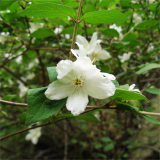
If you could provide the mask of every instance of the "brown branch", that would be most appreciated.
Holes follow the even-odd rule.
[[[8,101],[0,100],[0,104],[1,103],[14,106],[20,106],[27,107],[27,104],[23,103],[17,103]]]
[[[37,56],[42,70],[42,74],[43,84],[44,87],[46,84],[46,79],[45,72],[45,68],[40,55],[39,52],[39,50],[36,50]]]
[[[26,82],[21,79],[21,78],[8,68],[4,66],[1,67],[3,68],[8,72],[11,74],[20,81],[26,86],[28,85]]]
[[[11,134],[4,136],[0,138],[0,141],[5,139],[9,137],[17,134],[22,133],[29,130],[40,127],[46,126],[57,122],[61,121],[68,118],[64,117],[56,121],[52,122],[48,122],[40,125],[34,126],[30,128],[24,129]],[[107,110],[108,106],[109,108],[111,103],[107,103],[109,104],[105,104],[104,106],[98,108],[99,109],[105,109],[106,108]],[[96,110],[97,108],[91,108],[93,109],[89,109],[82,113],[83,114]],[[114,109],[116,109],[115,107]]]

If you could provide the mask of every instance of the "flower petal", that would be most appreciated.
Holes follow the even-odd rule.
[[[71,51],[74,55],[77,59],[78,58],[78,54],[79,50],[75,50],[71,49]]]
[[[85,37],[78,35],[76,36],[76,40],[79,44],[84,45],[84,47],[89,45],[88,42]]]
[[[25,138],[27,140],[31,140],[32,138],[32,134],[28,133]]]
[[[69,60],[61,60],[57,65],[56,70],[58,74],[57,78],[60,79],[62,78],[69,73],[72,69],[73,62]]]
[[[136,84],[132,84],[129,88],[128,90],[132,91],[134,89],[135,85]]]
[[[76,42],[76,44],[77,44],[79,48],[78,55],[80,57],[86,57],[87,55],[87,51],[84,47],[84,45],[79,44],[81,43]]]
[[[97,32],[94,32],[91,39],[90,44],[90,48],[94,48],[96,44],[97,38]]]
[[[98,55],[99,60],[105,60],[110,58],[111,57],[109,53],[110,52],[108,52],[105,50],[101,50]]]
[[[57,100],[62,99],[69,96],[70,95],[74,92],[74,87],[71,83],[65,84],[61,82],[58,80],[55,81],[50,84],[49,84],[48,88],[45,92],[46,97],[51,100]]]
[[[114,84],[113,84],[109,78],[105,77],[100,73],[96,73],[98,74],[95,74],[91,76],[87,79],[86,79],[84,83],[84,87],[86,90],[87,94],[94,98],[103,99],[107,98],[114,95],[115,93],[116,88]]]
[[[100,72],[106,77],[107,77],[109,78],[107,79],[114,80],[117,78],[113,75],[108,73]]]
[[[82,111],[83,113],[88,103],[88,96],[82,89],[82,88],[77,89],[79,90],[75,90],[75,92],[71,95],[68,97],[66,106],[69,111],[71,111],[71,113],[75,116],[76,116],[82,113]]]
[[[38,140],[38,138],[37,137],[33,137],[31,140],[34,145],[37,144]]]

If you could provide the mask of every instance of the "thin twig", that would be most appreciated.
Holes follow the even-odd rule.
[[[46,79],[45,72],[45,68],[40,55],[39,52],[39,50],[36,50],[37,56],[42,70],[43,82],[43,86],[47,85],[46,84]]]
[[[8,68],[4,66],[3,67],[4,69],[11,74],[20,81],[26,86],[29,85],[24,81],[16,74]]]
[[[148,115],[160,116],[160,113],[147,112],[143,111],[139,111],[139,113],[143,114]]]
[[[17,103],[8,101],[0,100],[0,104],[1,103],[14,106],[20,106],[27,107],[27,104],[23,103]]]

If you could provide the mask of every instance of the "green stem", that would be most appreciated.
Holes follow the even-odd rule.
[[[73,34],[73,38],[72,42],[71,49],[74,49],[76,36],[77,32],[77,30],[79,22],[79,18],[81,10],[82,2],[84,0],[80,0],[78,11],[76,21],[75,22],[75,26]],[[69,59],[72,60],[72,52],[70,52],[70,54]]]
[[[149,115],[160,116],[160,113],[147,112],[143,111],[139,111],[140,115],[141,114]]]

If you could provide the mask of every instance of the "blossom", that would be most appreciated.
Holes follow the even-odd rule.
[[[131,52],[127,53],[124,53],[121,57],[119,54],[118,58],[119,58],[122,64],[124,61],[129,60],[130,56],[131,56]]]
[[[147,52],[152,52],[154,49],[154,47],[152,43],[150,43],[148,47]]]
[[[85,54],[84,57],[77,57],[77,61],[73,62],[69,60],[63,60],[58,63],[56,68],[57,74],[58,72],[57,80],[49,84],[48,88],[45,93],[46,97],[49,99],[53,100],[57,100],[62,99],[68,97],[67,99],[66,108],[75,116],[81,114],[85,109],[89,101],[88,99],[88,95],[94,98],[100,99],[104,99],[114,95],[116,89],[114,85],[111,80],[115,79],[114,75],[108,74],[104,75],[104,73],[101,73],[99,69],[97,69],[95,65],[92,65],[92,63],[89,57],[85,57]]]
[[[136,13],[134,13],[133,16],[133,23],[135,23],[135,25],[136,25],[142,22],[142,19],[140,15]]]
[[[73,49],[71,50],[73,54],[77,57],[84,57],[88,55],[89,58],[93,61],[93,60],[95,61],[99,60],[103,60],[107,59],[111,57],[109,53],[105,50],[103,50],[101,46],[99,45],[101,44],[97,44],[95,47],[93,52],[87,52],[87,51],[84,47],[84,46],[76,42],[77,46],[78,44],[79,50],[73,50]]]
[[[31,141],[34,145],[37,144],[38,140],[41,135],[41,127],[37,128],[29,130],[29,132],[26,136],[25,139],[27,140],[31,140]]]
[[[20,93],[19,91],[19,96],[22,97],[27,93],[28,89],[26,86],[25,88],[25,86],[22,82],[18,81],[19,85]]]
[[[54,33],[56,34],[60,34],[63,30],[63,26],[61,24],[59,27],[55,28]]]
[[[83,50],[84,53],[86,49],[87,53],[88,54],[85,54],[89,56],[91,60],[95,60],[95,61],[99,60],[103,60],[108,59],[111,57],[109,53],[105,50],[103,50],[100,44],[101,40],[97,40],[97,33],[95,32],[92,37],[90,43],[87,41],[85,37],[78,35],[77,38],[77,42],[76,42],[79,47],[79,50]],[[82,53],[81,51],[78,52]]]
[[[119,27],[115,25],[117,24],[113,24],[109,26],[110,29],[114,29],[117,30],[118,34],[119,32],[119,36],[120,40],[123,36],[122,32],[121,34],[122,28],[120,25]],[[117,39],[117,37],[114,37],[114,39]]]
[[[138,89],[134,89],[135,85],[136,84],[132,84],[131,87],[130,85],[128,90],[133,91],[140,92],[140,90]]]
[[[90,43],[87,41],[85,37],[78,35],[77,34],[76,41],[77,42],[82,45],[83,45],[86,50],[90,52],[93,52],[94,49],[96,44],[98,44],[102,41],[100,40],[98,40],[97,37],[97,32],[94,32],[96,33],[92,33],[94,34],[92,35]]]
[[[37,23],[39,22],[35,23],[31,23],[33,22],[29,23],[30,24],[30,28],[29,29],[31,33],[32,33],[40,28],[41,28],[45,25],[42,23]]]

